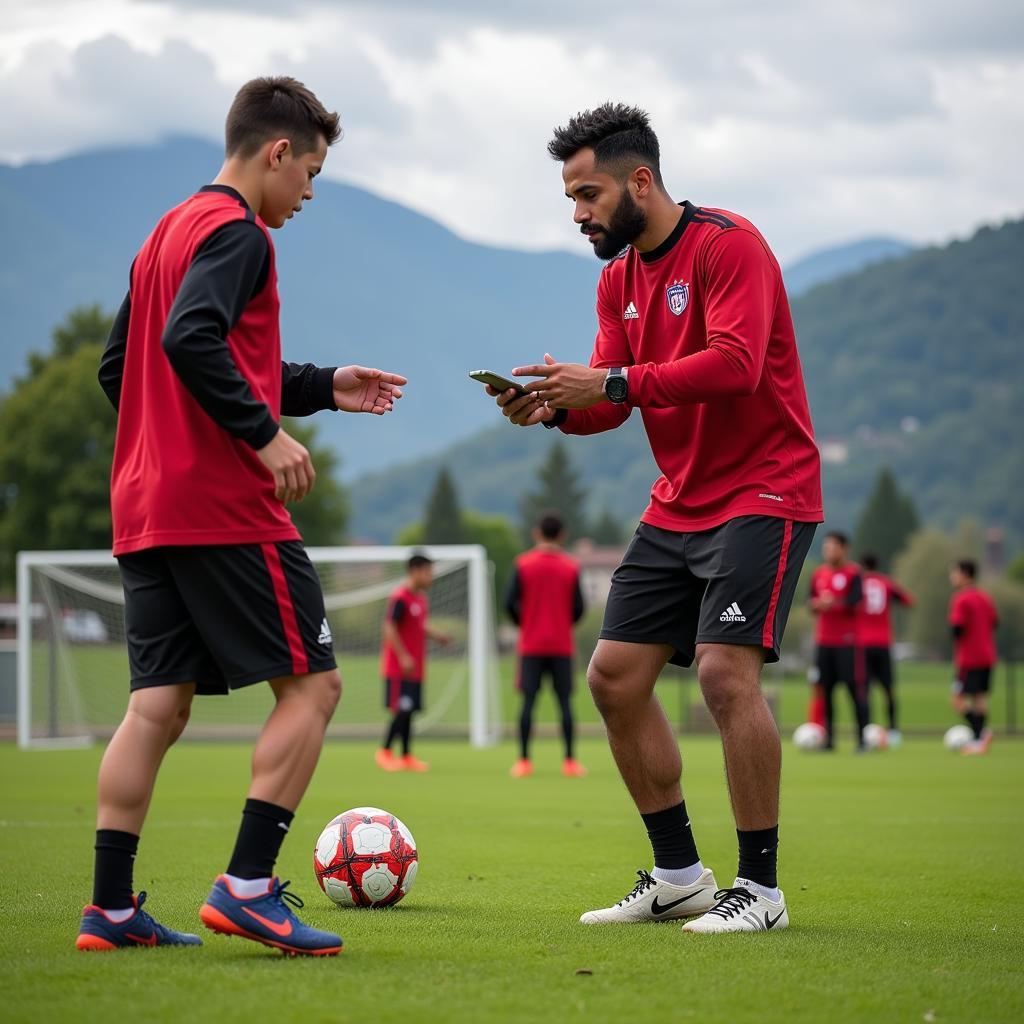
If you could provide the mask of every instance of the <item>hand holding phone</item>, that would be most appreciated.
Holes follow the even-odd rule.
[[[526,388],[520,383],[489,370],[474,370],[469,373],[470,378],[490,387],[499,394],[508,390],[514,390],[520,397],[529,394]]]

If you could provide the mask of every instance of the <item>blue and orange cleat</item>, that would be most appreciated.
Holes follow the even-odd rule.
[[[342,939],[336,934],[317,930],[300,921],[290,907],[303,907],[302,899],[285,889],[290,882],[281,882],[276,877],[271,879],[267,892],[250,898],[242,898],[233,893],[228,879],[222,874],[217,879],[205,903],[200,910],[200,916],[205,926],[213,931],[230,936],[240,936],[281,950],[288,955],[330,956],[339,954],[343,946]]]
[[[146,892],[141,892],[134,899],[135,913],[121,923],[112,921],[102,909],[93,905],[87,905],[84,909],[79,933],[76,942],[76,948],[83,951],[109,951],[121,948],[163,946],[201,946],[202,942],[199,936],[172,930],[160,924],[141,908],[146,899]]]

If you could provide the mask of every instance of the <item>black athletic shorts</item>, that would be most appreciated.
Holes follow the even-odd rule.
[[[863,652],[865,678],[867,682],[877,681],[886,689],[892,688],[893,682],[893,673],[891,653],[889,647],[866,647]]]
[[[849,646],[818,646],[816,656],[817,682],[826,687],[832,687],[841,682],[860,686],[864,678],[863,665],[863,652],[851,645]]]
[[[990,689],[991,673],[991,667],[964,669],[959,669],[957,679],[954,684],[954,692],[958,694],[969,695],[988,694]]]
[[[400,711],[418,712],[423,710],[423,685],[421,681],[407,680],[391,680],[384,678],[384,706],[389,710],[396,713]]]
[[[641,644],[668,644],[676,648],[670,662],[687,667],[694,661],[696,644],[709,643],[762,646],[768,662],[778,661],[782,638],[800,572],[815,532],[815,525],[765,516],[742,516],[707,531],[687,533],[670,531],[641,522],[623,559],[613,575],[600,638]]]
[[[518,689],[526,696],[535,696],[539,691],[545,674],[550,675],[555,693],[560,697],[566,697],[571,694],[573,687],[573,664],[571,656],[547,656],[521,655],[519,662]]]
[[[199,694],[219,694],[263,680],[330,670],[336,666],[319,578],[300,541],[243,545],[159,547],[118,557],[125,598],[125,616],[132,689],[195,681]]]

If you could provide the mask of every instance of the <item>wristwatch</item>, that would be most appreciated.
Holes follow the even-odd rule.
[[[626,402],[628,394],[627,368],[610,368],[606,376],[603,387],[604,392],[609,401],[615,404],[622,404]]]

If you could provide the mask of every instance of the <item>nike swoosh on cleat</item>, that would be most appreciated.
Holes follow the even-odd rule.
[[[155,946],[157,943],[157,936],[155,932],[150,934],[146,939],[126,932],[124,936],[140,945],[149,946]]]
[[[699,894],[697,891],[684,897],[678,899],[670,903],[664,904],[660,904],[656,895],[651,905],[651,912],[656,915],[662,914],[685,902]]]
[[[286,920],[280,923],[272,921],[245,907],[241,907],[243,911],[255,920],[266,927],[276,935],[283,937],[290,935],[292,931],[292,926],[291,922]]]
[[[769,930],[778,922],[785,912],[785,908],[772,920],[766,910],[764,920],[766,930]]]

